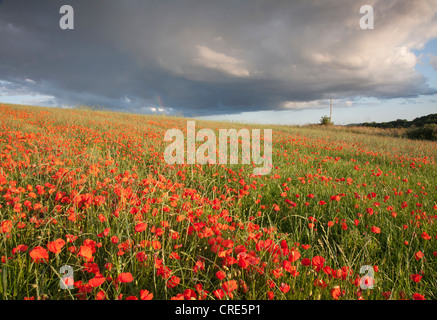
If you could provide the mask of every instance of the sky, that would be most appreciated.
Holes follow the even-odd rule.
[[[110,110],[144,114],[158,113],[215,120],[279,124],[299,124],[318,123],[321,117],[329,114],[331,99],[333,104],[333,123],[344,124],[414,118],[437,112],[437,0],[300,0],[273,0],[191,1],[185,0],[161,1],[69,0],[62,2],[54,0],[0,0],[0,102],[69,108],[81,105],[105,107]],[[74,9],[74,29],[61,30],[60,21],[64,15],[59,10],[64,3]],[[374,15],[374,29],[360,29],[360,20],[365,15],[359,11],[362,5],[371,5]]]

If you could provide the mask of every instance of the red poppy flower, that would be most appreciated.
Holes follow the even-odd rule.
[[[29,254],[32,258],[35,263],[38,263],[42,261],[45,262],[47,262],[49,258],[48,253],[46,249],[40,246],[37,246],[29,252]]]
[[[102,274],[98,273],[97,273],[94,278],[90,279],[88,283],[93,287],[97,287],[104,283],[106,279]]]
[[[340,287],[341,286],[336,286],[332,289],[331,289],[330,293],[333,299],[338,300],[339,296],[340,297],[342,293]]]
[[[225,272],[220,270],[221,271],[217,271],[215,275],[216,275],[216,277],[220,280],[224,279],[226,277],[226,273]]]
[[[81,246],[79,251],[78,256],[80,256],[84,257],[88,261],[92,261],[93,259],[92,253],[92,249],[88,246]]]
[[[225,293],[222,289],[218,289],[214,291],[213,292],[213,293],[217,298],[221,300],[225,295]]]
[[[173,288],[177,286],[180,282],[180,278],[176,276],[173,275],[168,281],[167,283],[167,287],[169,288]]]
[[[421,235],[422,238],[426,240],[430,240],[431,238],[432,237],[428,235],[427,232],[423,232]]]
[[[184,296],[185,300],[195,300],[197,299],[197,295],[195,291],[193,289],[189,289],[189,288],[184,291]]]
[[[106,299],[106,295],[104,291],[102,290],[98,292],[96,296],[96,300],[104,300]]]
[[[418,293],[414,293],[413,296],[413,300],[426,300],[424,295],[422,295]]]
[[[50,249],[48,250],[56,254],[60,253],[62,249],[65,244],[65,241],[62,239],[60,238],[56,240],[47,244],[47,248]]]
[[[153,297],[153,293],[151,293],[147,290],[140,290],[140,299],[143,300],[151,300]]]
[[[323,268],[323,272],[327,274],[327,275],[331,275],[332,273],[332,268],[330,266],[326,266]]]
[[[147,226],[147,224],[142,222],[138,223],[135,227],[135,231],[137,232],[141,232],[145,230],[146,230]]]
[[[173,259],[180,260],[180,257],[177,252],[172,252],[169,256],[170,259]]]
[[[301,260],[302,265],[307,266],[311,265],[311,260],[307,258],[305,258]]]
[[[238,287],[237,281],[233,280],[230,280],[223,283],[222,287],[226,293],[229,293],[237,289]]]
[[[133,277],[131,273],[127,272],[128,273],[121,273],[118,277],[118,281],[124,283],[128,283],[133,281]]]
[[[421,275],[417,274],[412,274],[410,277],[413,281],[417,283],[420,282],[420,281],[422,277]]]
[[[143,251],[141,251],[136,254],[136,259],[140,262],[144,262],[147,258],[147,256],[145,252]]]
[[[301,256],[301,255],[298,251],[294,250],[291,250],[291,251],[289,255],[288,259],[290,262],[294,262],[298,260]]]
[[[12,221],[8,220],[4,220],[4,222],[3,220],[0,226],[0,233],[6,233],[10,232],[11,228],[12,230],[13,225]]]
[[[29,247],[23,244],[21,244],[12,249],[12,254],[15,255],[17,253],[26,251],[28,248]]]
[[[415,253],[415,259],[418,260],[419,260],[424,257],[424,254],[420,251],[419,251]]]
[[[382,294],[386,299],[390,299],[391,295],[391,291],[386,291],[388,292],[383,292]]]
[[[67,242],[74,242],[78,237],[79,236],[68,234],[66,236]]]
[[[154,240],[153,242],[152,240],[152,245],[153,249],[157,250],[161,249],[161,245],[160,241]]]
[[[278,288],[282,291],[280,292],[286,293],[290,290],[290,286],[284,283],[281,283],[281,286]]]
[[[316,268],[316,271],[320,271],[323,266],[326,259],[320,256],[314,256],[311,261],[312,265]]]
[[[377,234],[381,233],[381,229],[375,226],[372,226],[371,229],[372,232],[376,234]]]

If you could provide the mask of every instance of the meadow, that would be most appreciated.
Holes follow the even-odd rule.
[[[101,110],[49,108],[0,104],[0,300],[40,299],[55,300],[71,299],[104,300],[237,299],[340,300],[437,299],[437,143],[392,136],[383,129],[338,127],[253,125],[196,120],[196,129],[252,128],[273,130],[272,171],[267,175],[253,175],[254,164],[167,164],[164,160],[164,133],[173,127],[186,132],[187,118],[119,113]]]

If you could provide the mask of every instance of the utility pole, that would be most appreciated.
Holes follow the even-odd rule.
[[[330,110],[330,121],[332,124],[332,98],[331,96]]]

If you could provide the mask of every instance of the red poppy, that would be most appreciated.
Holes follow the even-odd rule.
[[[56,240],[47,244],[47,248],[50,249],[48,250],[56,254],[60,253],[62,249],[65,244],[65,241],[62,239],[60,238]]]
[[[161,249],[161,245],[160,241],[154,240],[153,242],[152,240],[152,245],[153,249],[157,250]]]
[[[422,277],[421,275],[417,274],[412,274],[410,277],[414,282],[419,283]]]
[[[21,244],[12,249],[12,254],[15,255],[17,253],[26,251],[28,248],[29,247],[23,244]]]
[[[10,232],[10,229],[11,231],[13,225],[12,221],[8,220],[4,220],[4,222],[3,220],[0,226],[0,233],[6,233]]]
[[[226,273],[225,272],[220,270],[221,271],[217,271],[215,275],[216,275],[216,277],[220,280],[224,279],[226,277]]]
[[[415,259],[418,260],[419,260],[424,257],[424,254],[420,251],[419,251],[415,253]]]
[[[323,268],[323,272],[327,274],[327,275],[331,275],[332,273],[332,268],[330,266],[326,266]]]
[[[311,265],[311,260],[307,258],[305,258],[301,260],[302,265],[307,266]]]
[[[141,232],[145,230],[146,230],[147,226],[147,224],[142,222],[138,223],[135,227],[135,231],[137,232]]]
[[[372,226],[371,229],[372,232],[376,234],[377,234],[381,233],[381,229],[375,226]]]
[[[96,296],[96,300],[104,300],[106,299],[106,295],[104,291],[102,290],[98,292]]]
[[[92,261],[93,259],[92,253],[92,249],[88,246],[81,246],[79,251],[78,256],[80,256],[84,257],[88,261]]]
[[[432,237],[428,235],[427,232],[423,232],[421,235],[422,238],[426,240],[430,240],[431,238]]]
[[[286,293],[290,290],[290,286],[284,283],[281,283],[281,286],[278,288],[282,291],[280,292]]]
[[[330,293],[333,299],[338,300],[339,296],[340,297],[342,293],[340,287],[341,286],[336,286],[332,289],[331,289]]]
[[[94,278],[90,279],[88,283],[93,287],[97,287],[101,285],[105,282],[106,278],[102,275],[103,274],[97,273]]]
[[[422,295],[418,293],[414,293],[413,296],[413,300],[426,300],[424,295]]]
[[[323,289],[327,287],[329,285],[326,282],[321,279],[315,279],[314,284],[314,286],[323,288]]]
[[[124,283],[129,283],[133,281],[133,277],[131,273],[127,272],[128,273],[121,273],[118,277],[118,281]]]
[[[40,246],[37,246],[29,252],[30,257],[32,257],[33,261],[36,263],[38,263],[42,261],[44,262],[48,262],[49,257],[46,249]]]
[[[146,253],[143,251],[141,251],[136,254],[136,258],[139,262],[143,262],[146,261],[147,257]]]
[[[316,268],[316,271],[320,271],[323,266],[326,259],[320,256],[314,256],[311,261],[312,265]]]
[[[386,291],[388,292],[383,292],[382,294],[386,299],[390,299],[391,295],[391,291]]]
[[[176,252],[172,252],[169,256],[170,259],[173,259],[180,260],[180,257],[178,253]]]
[[[217,298],[221,300],[225,295],[225,293],[222,289],[218,289],[214,291],[213,292],[213,293]]]
[[[67,242],[74,242],[78,237],[79,236],[68,234],[66,236]]]
[[[184,291],[184,296],[185,300],[195,300],[197,299],[197,295],[195,291],[193,289],[189,289],[189,288]]]
[[[167,285],[168,288],[173,288],[177,286],[180,282],[180,278],[174,275],[168,280]]]
[[[143,300],[151,300],[153,297],[153,293],[151,293],[147,290],[140,290],[140,299]]]
[[[223,283],[222,287],[226,293],[229,293],[237,289],[238,287],[237,281],[233,280],[230,280]]]
[[[291,251],[289,255],[288,259],[290,262],[294,262],[298,260],[301,256],[301,255],[298,251],[294,250],[291,250]]]

